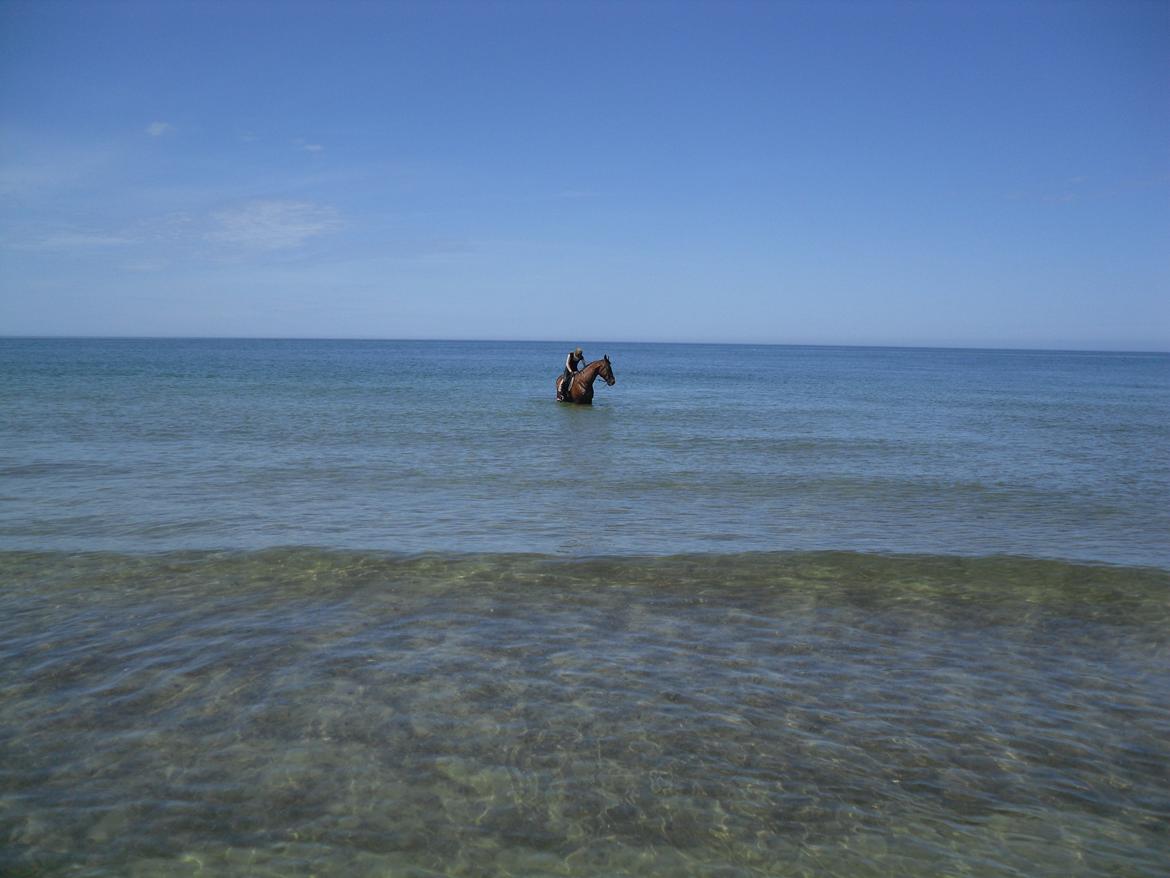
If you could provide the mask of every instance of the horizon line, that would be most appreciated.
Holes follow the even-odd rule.
[[[570,343],[582,345],[599,344],[772,347],[837,349],[842,348],[908,350],[930,350],[1068,353],[1139,354],[1170,355],[1170,345],[1162,349],[1143,347],[1088,347],[1008,345],[1004,344],[855,342],[809,342],[688,340],[580,339]],[[327,341],[439,343],[557,344],[566,343],[564,338],[383,337],[367,336],[310,336],[194,335],[132,335],[22,334],[0,333],[0,340],[209,341]]]

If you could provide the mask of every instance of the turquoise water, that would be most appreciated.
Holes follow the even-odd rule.
[[[535,344],[257,341],[102,341],[0,340],[0,548],[129,551],[307,545],[396,551],[533,552],[571,555],[828,549],[949,554],[1008,554],[1170,567],[1170,355],[647,345],[586,345],[587,357],[613,356],[617,385],[599,386],[593,408],[549,405],[565,345]]]
[[[611,355],[618,384],[599,388],[592,410],[551,401],[563,345],[466,343],[0,340],[0,873],[18,875],[1164,875],[1170,852],[1170,358],[1163,355],[586,344],[587,356]]]

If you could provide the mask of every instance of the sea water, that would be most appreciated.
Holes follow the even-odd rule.
[[[0,870],[6,874],[135,875],[1164,875],[1170,851],[1170,356],[1146,354],[607,344],[585,344],[587,358],[610,354],[618,384],[597,387],[592,409],[552,401],[565,344],[321,341],[0,339]]]

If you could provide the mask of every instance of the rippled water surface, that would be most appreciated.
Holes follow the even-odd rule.
[[[617,385],[599,386],[593,409],[553,404],[553,380],[565,353],[552,344],[166,340],[0,340],[0,548],[128,551],[296,545],[415,551],[605,554],[843,549],[944,554],[1009,554],[1170,566],[1170,355],[660,345],[586,346],[587,356],[612,355]]]
[[[0,339],[0,874],[94,876],[1165,876],[1170,855],[1170,357],[1163,355],[587,344],[612,357],[618,384],[599,388],[592,410],[559,405],[550,398],[565,344]]]
[[[4,781],[0,826],[10,840],[0,859],[8,875],[72,868],[74,874],[598,875],[1162,875],[1169,855],[1170,795],[1169,574],[1002,559],[889,558],[836,554],[569,560],[524,556],[394,558],[303,550],[124,557],[4,554],[2,698]]]

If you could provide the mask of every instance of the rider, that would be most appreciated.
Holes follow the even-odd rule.
[[[568,392],[569,384],[573,376],[577,371],[579,366],[584,360],[582,349],[578,347],[568,353],[565,363],[564,374],[564,386],[565,392]]]

